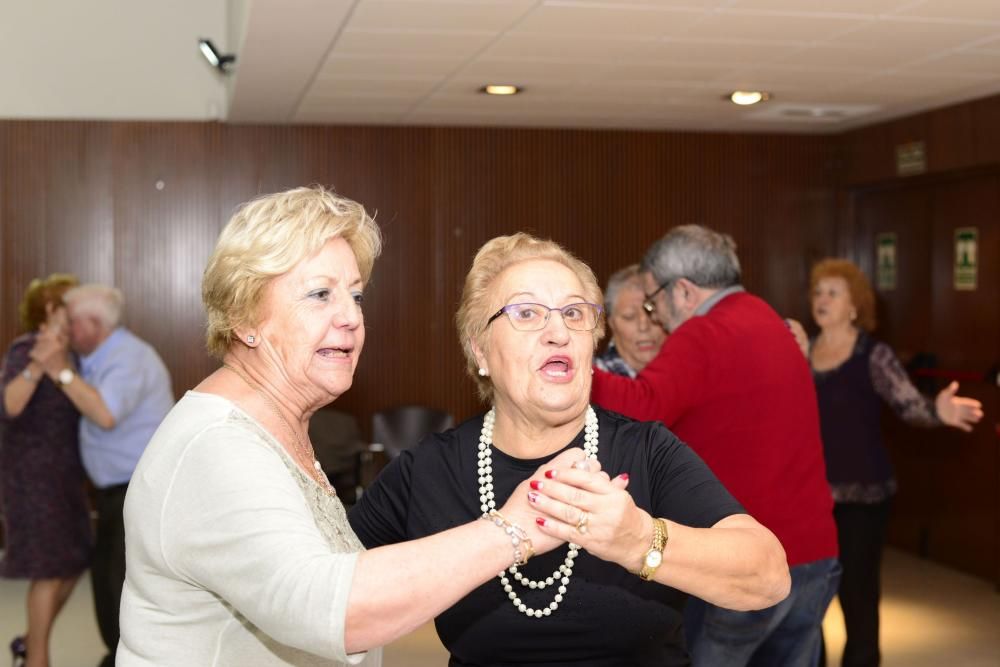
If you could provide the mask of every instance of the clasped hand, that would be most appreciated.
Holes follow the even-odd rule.
[[[42,366],[45,371],[51,375],[56,374],[69,365],[68,337],[65,333],[63,327],[57,324],[42,324],[34,345],[29,352],[29,357]]]
[[[613,478],[601,470],[598,461],[578,459],[577,463],[569,467],[547,466],[541,480],[533,480],[529,501],[541,513],[544,523],[539,523],[539,529],[546,534],[578,544],[593,555],[607,561],[614,562],[630,570],[636,570],[640,564],[641,555],[648,546],[652,523],[650,515],[636,506],[627,490],[628,475],[620,475]]]

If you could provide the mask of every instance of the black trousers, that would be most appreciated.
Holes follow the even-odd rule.
[[[94,556],[91,572],[91,580],[98,626],[102,639],[108,650],[108,656],[102,664],[113,665],[119,639],[119,620],[120,602],[125,579],[125,538],[123,508],[128,484],[96,490],[96,508],[98,516]]]
[[[837,526],[841,565],[843,569],[838,596],[845,620],[846,641],[841,667],[877,667],[880,663],[879,634],[879,606],[881,587],[880,573],[883,549],[886,539],[891,502],[887,500],[878,504],[835,503],[834,515]]]

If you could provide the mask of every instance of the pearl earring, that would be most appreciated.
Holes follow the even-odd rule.
[[[255,336],[253,335],[248,335],[247,338],[247,343],[249,344],[253,344],[255,341]]]
[[[489,374],[486,368],[480,367],[478,371],[479,376],[484,377],[488,376]]]

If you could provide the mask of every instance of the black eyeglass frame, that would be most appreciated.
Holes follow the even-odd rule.
[[[567,328],[576,331],[594,331],[600,324],[600,319],[604,312],[604,308],[600,305],[588,302],[579,302],[568,304],[562,307],[550,307],[543,304],[531,302],[518,303],[508,304],[501,308],[488,319],[486,325],[487,329],[496,319],[503,315],[508,315],[508,319],[516,330],[523,331],[539,331],[545,328],[553,311],[559,311]],[[521,306],[538,306],[547,310],[546,315],[540,326],[536,329],[519,329],[510,318],[509,314],[510,310]],[[567,309],[581,306],[587,306],[596,309],[596,315],[593,327],[586,329],[579,329],[571,326],[566,319],[564,311]]]
[[[653,300],[656,296],[660,292],[669,288],[678,280],[675,278],[666,281],[659,285],[659,287],[650,294],[644,294],[644,300],[642,306],[642,308],[649,317],[654,317],[656,312],[655,304]]]

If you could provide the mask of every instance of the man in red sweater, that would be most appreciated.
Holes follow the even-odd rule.
[[[685,626],[695,667],[755,665],[815,667],[821,654],[821,621],[839,582],[838,549],[831,494],[827,485],[814,386],[807,363],[784,321],[762,300],[740,287],[740,268],[732,238],[694,224],[675,228],[650,248],[641,264],[647,292],[646,311],[670,333],[659,354],[634,380],[595,370],[591,400],[603,407],[640,420],[661,420],[703,458],[723,483],[749,513],[778,536],[787,554],[793,587],[788,599],[766,610],[744,613],[722,609],[692,598],[685,609]]]

